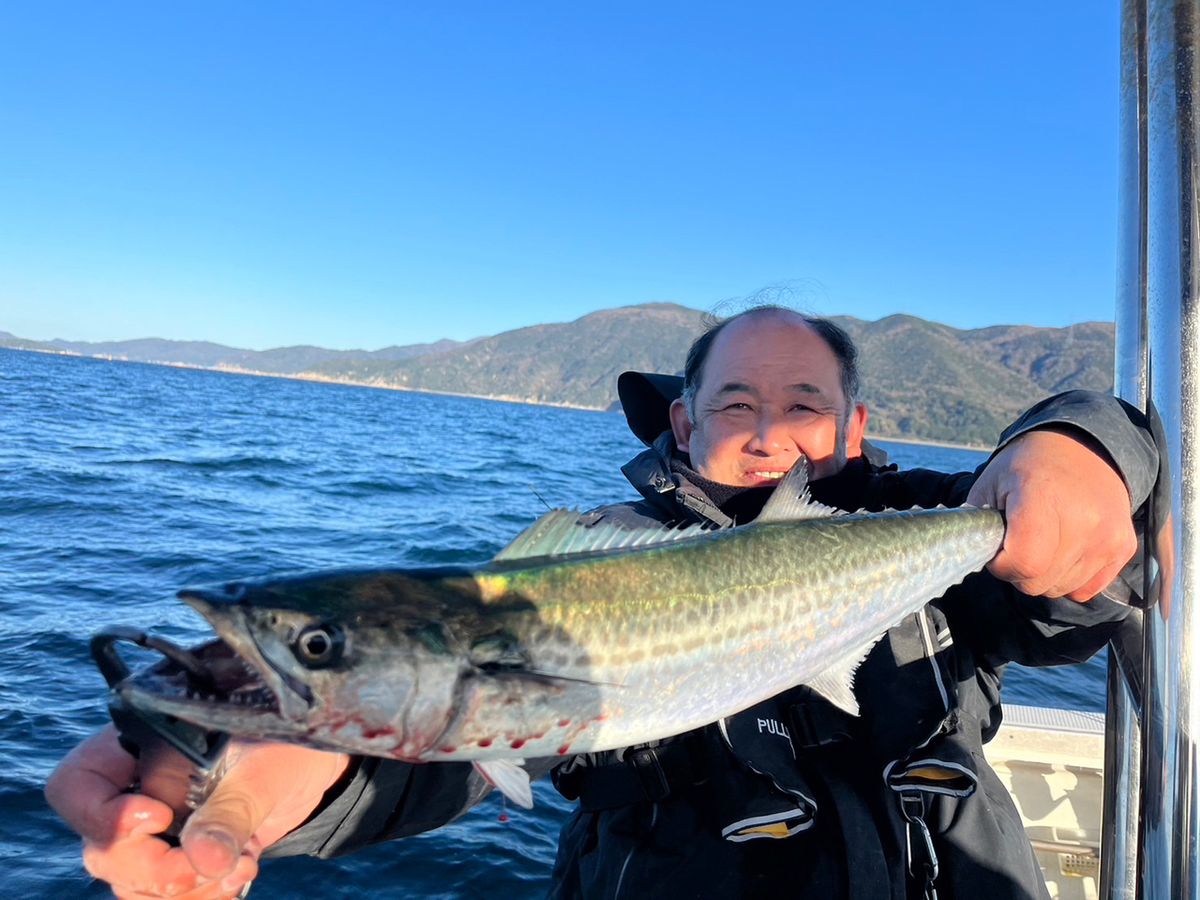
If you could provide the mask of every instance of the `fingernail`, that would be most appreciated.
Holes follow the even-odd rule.
[[[223,892],[228,892],[236,896],[247,883],[244,877],[234,876],[228,876],[221,881],[220,888]]]
[[[228,833],[217,829],[206,829],[199,833],[200,835],[221,845],[228,849],[231,855],[235,857],[240,854],[240,850],[234,837]]]

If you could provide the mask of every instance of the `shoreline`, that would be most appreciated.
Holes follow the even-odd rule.
[[[910,437],[899,437],[880,434],[867,433],[863,437],[869,441],[883,441],[894,443],[962,450],[990,453],[995,448],[982,444],[960,443]]]
[[[129,363],[255,377],[260,377],[343,386],[457,397],[523,405],[606,413],[610,408],[562,402],[532,400],[518,397],[499,395],[486,395],[384,384],[299,373],[274,373],[229,366],[206,366],[170,361],[133,360],[119,357],[28,347],[0,347],[9,350],[121,363]],[[904,437],[867,433],[866,439],[913,445],[986,452],[990,452],[992,448],[987,445],[950,442],[912,437]]]
[[[190,367],[210,371],[216,371],[254,376],[273,377],[318,383],[444,396],[458,397],[524,405],[568,409],[593,412],[608,412],[606,408],[602,407],[551,401],[540,401],[504,395],[482,395],[469,393],[375,383],[301,374],[289,375],[274,373],[261,373],[247,370],[198,367]]]
[[[121,357],[28,347],[8,347],[0,346],[0,350],[7,350],[119,363],[144,365],[254,377],[270,378],[295,381],[445,396],[451,396],[505,403],[603,413],[609,411],[605,407],[550,401],[540,401],[505,395],[484,395],[361,381],[300,373],[281,373],[260,371],[231,366],[206,366],[174,361],[136,360]]]

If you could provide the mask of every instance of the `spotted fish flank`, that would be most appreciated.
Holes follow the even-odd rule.
[[[125,702],[228,733],[412,761],[471,760],[489,781],[521,804],[531,800],[520,760],[618,748],[674,735],[732,715],[801,682],[808,684],[844,708],[856,710],[850,679],[857,663],[888,628],[991,560],[1003,541],[1004,523],[998,511],[967,508],[841,515],[809,501],[803,464],[786,476],[755,523],[734,529],[668,528],[623,529],[561,509],[543,516],[485,567],[336,572],[180,593],[211,622],[221,640],[193,652],[198,660],[238,660],[216,687],[167,662],[122,685]],[[762,726],[787,740],[785,728]]]

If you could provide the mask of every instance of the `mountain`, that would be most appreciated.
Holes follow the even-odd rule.
[[[615,401],[616,376],[627,369],[679,372],[689,344],[701,330],[702,312],[671,304],[648,304],[594,312],[571,323],[536,325],[477,340],[469,345],[392,364],[376,360],[322,363],[310,372],[323,377],[389,387],[469,394],[539,403],[560,403],[599,408],[610,408]]]
[[[376,359],[384,361],[396,361],[466,345],[470,343],[442,340],[438,342],[389,347],[376,351],[352,350],[333,350],[312,346],[297,346],[258,351],[235,348],[209,342],[176,341],[153,338],[108,342],[79,342],[59,340],[40,342],[24,340],[6,332],[0,332],[0,346],[15,349],[29,349],[140,362],[179,365],[281,375],[296,375],[325,363],[338,360]]]
[[[673,304],[656,303],[597,311],[568,323],[534,325],[467,342],[450,341],[389,347],[376,351],[334,350],[305,346],[254,352],[205,342],[181,342],[152,339],[94,344],[62,341],[34,342],[0,331],[0,346],[347,382],[383,387],[444,392],[537,403],[565,404],[603,409],[614,407],[616,376],[626,369],[678,373],[691,341],[702,331],[705,313]],[[870,409],[870,435],[991,445],[1019,412],[1048,394],[1074,388],[1113,389],[1114,324],[1087,322],[1065,328],[1002,326],[963,331],[908,315],[895,315],[873,322],[843,316],[833,317],[859,345],[864,400]]]
[[[1066,328],[1036,328],[1028,326],[1000,326],[964,331],[910,316],[896,315],[874,322],[834,316],[859,345],[864,399],[870,411],[870,433],[943,441],[994,444],[1003,428],[1025,409],[1046,395],[1075,388],[1112,391],[1115,330],[1113,323],[1087,323]]]
[[[870,409],[870,432],[878,435],[992,445],[1004,427],[1026,408],[1049,393],[1079,387],[1111,391],[1114,327],[1111,323],[1088,323],[1063,329],[1003,326],[966,331],[900,314],[871,323],[845,316],[832,317],[859,345],[864,400]],[[691,341],[702,331],[703,312],[669,304],[651,304],[596,312],[570,323],[533,326],[482,339],[469,346],[393,364],[379,362],[323,363],[311,372],[321,377],[393,387],[608,408],[615,402],[615,376],[627,369],[678,373]]]

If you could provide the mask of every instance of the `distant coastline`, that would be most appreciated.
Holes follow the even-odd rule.
[[[673,304],[655,303],[596,311],[571,322],[534,325],[464,342],[446,339],[426,344],[389,345],[376,350],[334,349],[308,345],[252,350],[208,342],[149,338],[106,342],[32,341],[0,330],[0,347],[227,372],[595,411],[618,409],[617,380],[622,371],[675,372],[705,323],[705,313]],[[964,331],[899,313],[871,323],[846,316],[831,317],[858,345],[864,401],[871,410],[870,428],[883,439],[953,448],[986,449],[1025,410],[1047,396],[1074,389],[1112,391],[1114,327],[1111,323],[1083,323],[1063,328],[1000,326]]]
[[[560,402],[542,401],[512,396],[499,396],[418,388],[300,373],[286,374],[258,371],[232,366],[209,367],[169,361],[135,360],[108,355],[91,355],[72,351],[25,347],[0,347],[9,350],[114,362],[156,366],[246,376],[309,382],[443,396],[452,396],[498,402],[603,413],[613,411],[602,407]],[[869,433],[866,439],[913,445],[988,452],[993,448],[986,445],[974,443],[959,443],[877,433]]]
[[[411,387],[391,384],[385,384],[308,374],[287,375],[230,369],[207,369],[207,371],[227,371],[234,374],[283,378],[295,380],[405,392],[486,400],[508,403],[595,412],[608,412],[606,408],[601,407],[551,401],[542,401],[506,395],[489,395]]]
[[[137,360],[102,354],[84,354],[80,352],[28,347],[0,346],[0,349],[111,362],[154,366],[246,376],[318,383],[443,396],[452,396],[514,404],[569,409],[592,412],[608,412],[604,407],[575,404],[564,402],[542,401],[511,396],[500,396],[438,390],[377,383],[304,373],[289,374],[259,371],[231,366],[203,366],[172,361],[148,360]]]
[[[991,452],[994,448],[985,444],[975,443],[959,443],[909,437],[902,437],[868,432],[865,436],[868,441],[883,441],[903,444],[985,452]]]

